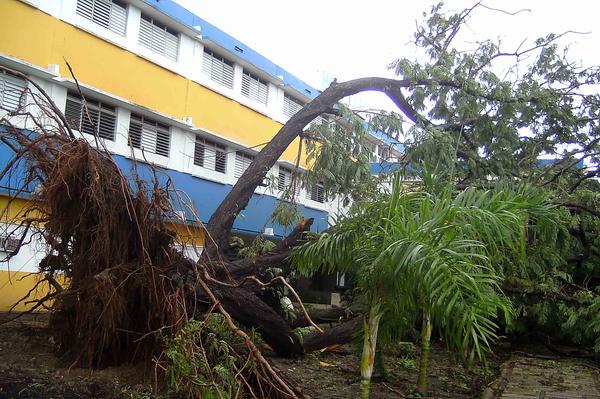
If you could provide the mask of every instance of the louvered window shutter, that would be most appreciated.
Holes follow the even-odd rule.
[[[292,117],[292,116],[303,108],[303,106],[299,101],[294,99],[286,94],[285,96],[284,94],[284,102],[283,113],[287,116]]]
[[[311,127],[316,127],[322,125],[327,125],[329,122],[327,118],[326,117],[318,116],[308,125]]]
[[[249,98],[266,105],[268,98],[268,87],[266,83],[258,78],[247,72],[244,72],[242,79],[242,89],[241,91],[243,95]]]
[[[4,71],[0,71],[0,108],[10,111],[18,110],[23,104],[23,99],[24,91],[27,86],[27,82],[23,79],[12,75]]]
[[[179,43],[179,38],[178,33],[168,27],[153,20],[152,18],[142,14],[141,22],[140,23],[139,44],[155,52],[173,60],[176,61],[177,59]]]
[[[278,190],[283,191],[289,187],[290,187],[291,183],[291,176],[292,178],[291,170],[284,168],[280,166],[279,170],[278,181]]]
[[[226,173],[226,154],[225,147],[209,140],[207,140],[197,135],[196,138],[194,156],[194,164],[201,167],[221,173]]]
[[[253,156],[245,154],[240,152],[236,152],[236,159],[234,175],[236,179],[237,178],[241,177],[242,175],[250,165],[254,158]]]
[[[76,13],[81,16],[120,35],[124,36],[126,31],[127,19],[127,9],[125,4],[116,0],[77,0]]]
[[[131,116],[129,130],[129,138],[131,146],[153,153],[163,156],[168,157],[170,149],[170,131],[169,127],[152,120],[139,115],[132,114]]]
[[[202,70],[204,74],[208,76],[214,81],[222,85],[231,89],[233,88],[234,72],[233,63],[230,61],[216,55],[209,50],[204,50]]]
[[[315,183],[317,184],[313,184],[309,191],[308,189],[307,192],[307,197],[314,201],[318,202],[323,203],[325,202],[324,187],[321,183]]]
[[[86,113],[81,99],[76,93],[68,93],[65,112],[65,116],[70,127],[81,132],[101,137],[109,140],[114,141],[115,137],[116,119],[116,108],[92,99],[86,99],[88,112]]]

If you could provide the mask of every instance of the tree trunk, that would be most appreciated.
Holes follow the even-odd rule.
[[[263,338],[279,355],[287,357],[299,356],[303,354],[303,347],[298,335],[294,333],[286,321],[270,307],[256,296],[253,292],[242,288],[231,288],[219,286],[214,288],[218,295],[222,305],[229,314],[238,322],[248,328],[256,328]]]
[[[332,307],[334,308],[318,309],[313,309],[307,312],[310,318],[314,323],[328,323],[337,322],[353,318],[357,315],[350,310],[350,309],[342,307]],[[296,318],[289,324],[293,328],[311,326],[303,312],[300,312]]]
[[[304,352],[309,353],[313,351],[323,349],[335,345],[342,345],[350,342],[362,331],[362,318],[355,318],[332,328],[327,329],[322,332],[315,332],[308,335],[304,336],[303,341]]]
[[[369,397],[371,379],[373,371],[376,349],[379,322],[382,316],[382,313],[379,308],[379,304],[371,307],[368,316],[366,316],[363,322],[364,334],[363,343],[363,347],[360,370],[361,368],[361,399],[368,399]]]
[[[341,83],[333,83],[324,91],[293,116],[289,120],[278,132],[273,138],[258,154],[210,218],[207,227],[208,236],[212,239],[206,241],[204,253],[206,257],[214,258],[228,246],[228,237],[234,221],[240,211],[246,207],[255,190],[263,180],[270,169],[292,142],[310,122],[323,113],[331,112],[335,104],[340,100],[348,96],[364,91],[378,91],[386,93],[403,112],[412,120],[416,122],[415,112],[403,96],[401,89],[415,83],[407,80],[399,80],[371,77],[373,78],[363,78]]]
[[[427,394],[428,386],[428,369],[429,365],[430,343],[432,330],[432,326],[429,311],[424,309],[423,316],[421,338],[422,339],[419,372],[417,389],[420,394],[424,396]]]
[[[309,231],[313,223],[314,219],[310,218],[301,220],[289,236],[280,241],[274,250],[264,255],[258,256],[252,259],[241,259],[231,262],[223,264],[224,267],[220,268],[217,274],[218,277],[228,278],[233,281],[239,281],[245,277],[250,276],[259,276],[267,269],[271,267],[278,267],[283,269],[284,276],[289,273],[291,268],[288,259],[292,248],[297,245],[299,241],[303,236],[304,232]]]

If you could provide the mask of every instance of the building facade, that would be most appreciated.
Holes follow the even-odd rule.
[[[171,178],[176,187],[189,195],[202,221],[207,221],[258,152],[293,114],[318,95],[318,91],[242,43],[170,0],[5,0],[0,3],[0,65],[22,72],[44,89],[63,112],[72,128],[91,141],[98,136],[125,172],[132,168],[132,157],[155,164]],[[295,164],[299,143],[295,140],[268,174],[277,184],[258,188],[249,204],[234,223],[234,233],[284,235],[286,230],[270,221],[270,214],[290,180],[290,173]],[[8,308],[33,285],[37,264],[44,253],[43,243],[35,241],[9,261],[0,261],[0,311]],[[0,118],[17,107],[27,107],[32,114],[40,113],[22,93],[26,87],[35,93],[36,89],[26,81],[6,72],[0,72]],[[322,187],[301,188],[298,200],[303,216],[315,218],[313,230],[324,230],[328,225],[329,214],[336,210],[337,203],[324,199]],[[27,193],[7,207],[10,180],[4,179],[0,184],[0,259],[5,258],[15,243],[9,233],[20,208],[27,205]],[[94,124],[89,123],[73,78],[66,66],[69,62],[85,97]],[[0,166],[4,166],[11,157],[9,149],[0,145]],[[196,248],[202,248],[203,238],[200,228],[196,236],[189,238]],[[25,129],[30,121],[15,119],[10,122]],[[307,168],[306,159],[302,158],[299,166]],[[183,214],[181,223],[187,223]]]

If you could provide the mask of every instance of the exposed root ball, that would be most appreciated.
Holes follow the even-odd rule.
[[[172,249],[173,233],[166,229],[163,219],[165,212],[164,190],[147,190],[138,179],[135,192],[113,161],[80,139],[64,143],[49,167],[38,159],[39,168],[47,174],[37,198],[43,202],[48,218],[44,233],[53,250],[52,258],[46,258],[46,272],[53,274],[64,274],[70,282],[66,291],[57,297],[53,305],[51,323],[61,350],[77,357],[79,361],[91,366],[99,366],[150,354],[155,346],[152,332],[166,327],[177,331],[186,319],[183,292],[171,282],[169,277],[176,254]]]

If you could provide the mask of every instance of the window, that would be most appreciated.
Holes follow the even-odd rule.
[[[336,272],[336,286],[339,288],[345,288],[346,286],[345,282],[346,274],[342,272]]]
[[[285,94],[284,96],[284,100],[283,113],[287,116],[291,117],[296,113],[303,108],[303,104],[299,101]]]
[[[0,71],[0,108],[10,111],[14,111],[20,108],[23,103],[23,95],[28,83],[23,79],[10,74],[5,71]]]
[[[163,156],[168,157],[170,148],[170,131],[169,126],[157,122],[140,115],[132,114],[131,116],[129,128],[129,136],[130,144],[132,147],[140,149]]]
[[[233,79],[234,73],[233,62],[230,61],[213,53],[212,51],[205,49],[203,59],[202,72],[216,82],[231,89],[233,88]]]
[[[390,160],[391,156],[391,149],[390,147],[383,144],[379,144],[381,145],[378,145],[378,160],[381,162]]]
[[[225,147],[223,146],[196,135],[196,138],[194,156],[194,164],[205,168],[211,170],[222,173],[226,173],[226,156]]]
[[[120,35],[125,36],[127,20],[127,13],[126,4],[117,0],[77,0],[76,13],[81,16]]]
[[[68,91],[65,112],[65,116],[70,127],[78,131],[114,141],[115,137],[116,117],[116,109],[99,101],[91,99],[86,99],[87,109],[87,113],[79,95]]]
[[[322,116],[318,116],[318,117],[314,119],[311,123],[312,126],[318,126],[325,123],[326,121]]]
[[[323,203],[325,202],[324,187],[322,183],[315,183],[307,192],[307,197],[314,201],[318,202]]]
[[[267,83],[249,73],[249,72],[244,71],[242,78],[242,87],[241,91],[243,95],[251,99],[266,105],[268,98],[268,88]]]
[[[20,239],[9,235],[0,235],[0,252],[14,253],[13,252],[18,249]]]
[[[331,128],[333,128],[333,124],[331,123],[327,117],[319,116],[318,116],[304,129],[315,128],[322,125]]]
[[[236,179],[237,178],[241,177],[255,157],[241,152],[236,152],[236,158],[234,175]]]
[[[290,169],[280,166],[279,168],[278,181],[278,190],[283,191],[287,189],[287,188],[291,186],[292,175],[292,171]]]
[[[178,32],[174,30],[146,15],[142,14],[140,23],[139,44],[157,53],[175,61],[177,61],[179,41]]]

